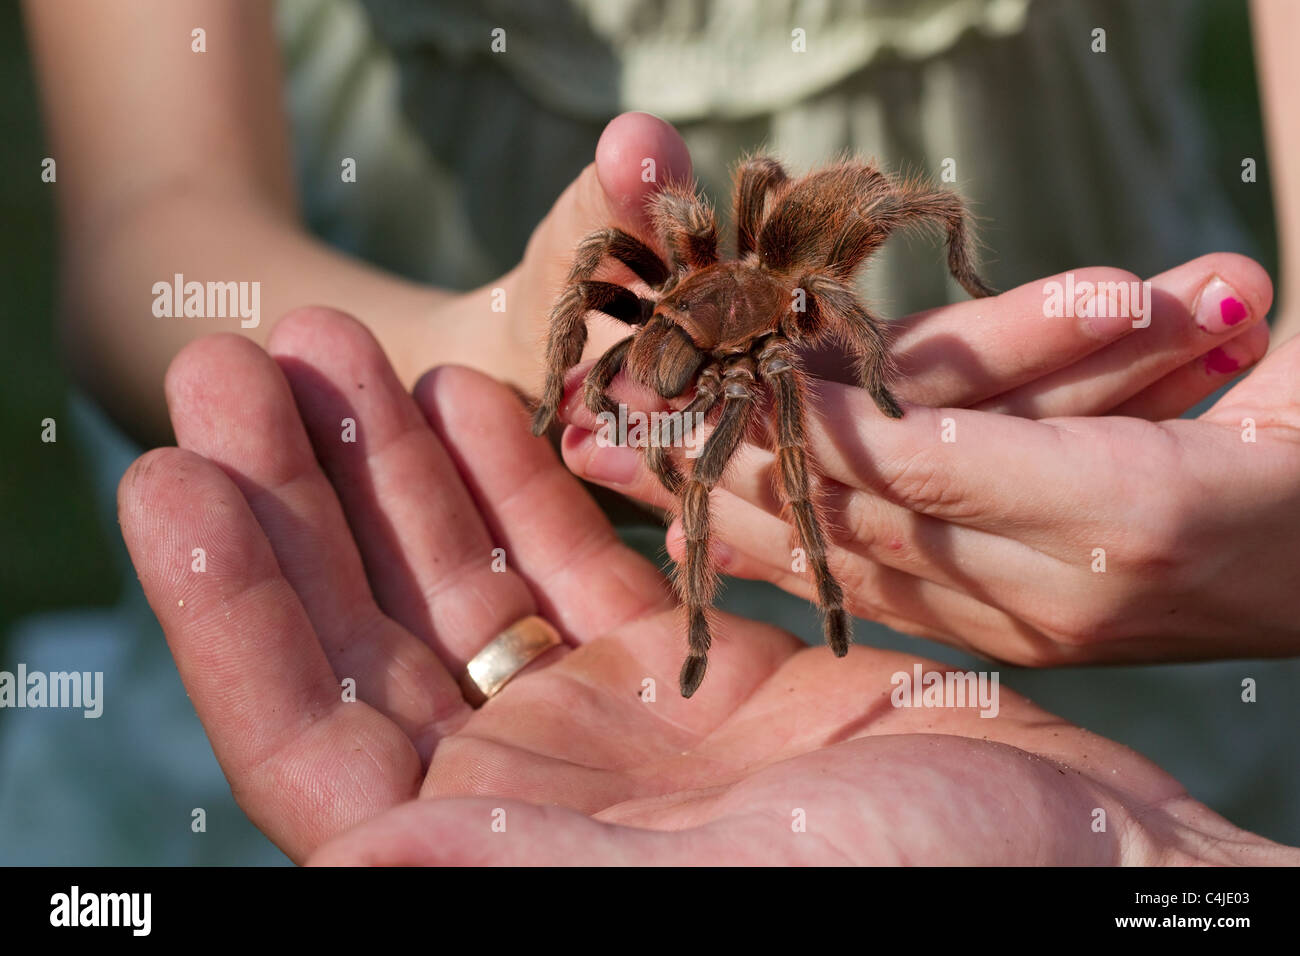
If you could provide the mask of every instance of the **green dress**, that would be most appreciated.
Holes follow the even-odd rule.
[[[604,123],[625,109],[650,111],[677,125],[691,149],[697,176],[726,216],[730,168],[741,154],[762,144],[801,172],[845,152],[876,157],[885,168],[939,178],[947,169],[979,218],[985,271],[1001,289],[1073,267],[1108,263],[1149,275],[1211,249],[1259,254],[1226,196],[1233,170],[1216,169],[1212,138],[1187,90],[1187,39],[1197,6],[1173,0],[1092,3],[1015,0],[735,0],[518,0],[417,2],[392,0],[289,0],[280,7],[290,50],[295,138],[310,217],[322,234],[400,272],[445,286],[470,288],[497,276],[516,262],[533,227],[591,156]],[[883,314],[899,316],[961,296],[936,243],[902,237],[871,262],[863,289]],[[342,156],[358,160],[358,182],[339,182]],[[1105,29],[1106,52],[1092,52],[1096,28]],[[493,52],[493,30],[504,30],[505,51]]]

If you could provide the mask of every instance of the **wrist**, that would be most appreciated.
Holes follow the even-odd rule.
[[[540,383],[540,367],[536,342],[531,340],[532,332],[523,320],[529,307],[516,293],[515,271],[469,292],[445,296],[427,307],[412,328],[411,340],[405,354],[394,356],[394,361],[407,363],[413,370],[413,381],[433,366],[455,364],[474,368],[528,393],[535,393]]]

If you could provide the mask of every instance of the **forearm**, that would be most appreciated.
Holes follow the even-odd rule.
[[[478,364],[464,336],[468,324],[436,320],[436,311],[450,294],[402,279],[343,255],[308,235],[288,218],[258,205],[179,185],[151,195],[101,229],[72,230],[64,236],[61,278],[61,322],[66,354],[78,379],[129,433],[148,444],[165,440],[170,433],[162,389],[164,371],[177,352],[193,339],[216,332],[234,332],[264,344],[276,319],[292,308],[325,303],[361,317],[372,330],[408,386],[429,365],[450,362]],[[256,315],[241,315],[232,302],[225,305],[226,316],[208,315],[206,296],[199,316],[186,316],[185,300],[170,301],[176,275],[185,283],[247,283],[245,305],[257,304]],[[165,295],[154,291],[158,282],[168,286]]]
[[[1300,331],[1300,160],[1300,115],[1293,100],[1295,90],[1300,89],[1300,62],[1295,53],[1295,46],[1300,40],[1300,5],[1289,0],[1253,0],[1252,19],[1263,114],[1266,128],[1279,248],[1280,278],[1279,304],[1273,313],[1278,317],[1273,332],[1274,348]]]
[[[270,324],[281,314],[302,304],[327,303],[364,317],[408,382],[428,363],[465,360],[464,323],[426,321],[441,295],[341,255],[308,236],[299,222],[281,94],[282,77],[269,4],[198,0],[179,5],[132,0],[103,4],[66,0],[30,0],[25,5],[31,46],[42,93],[49,155],[58,162],[52,193],[57,203],[62,246],[60,283],[63,337],[76,375],[130,434],[153,443],[169,435],[161,382],[170,359],[191,339],[216,331],[234,331],[264,343]],[[184,282],[244,284],[258,293],[256,318],[230,316],[230,308],[203,308],[186,318],[185,302],[159,302],[155,286],[170,286],[178,274]],[[201,53],[192,46],[191,30],[202,24],[209,42]]]

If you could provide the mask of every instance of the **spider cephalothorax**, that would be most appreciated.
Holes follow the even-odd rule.
[[[972,266],[964,204],[953,192],[895,180],[869,164],[842,162],[794,181],[774,159],[759,157],[744,162],[736,172],[733,205],[737,235],[736,259],[720,260],[715,216],[689,185],[668,186],[652,200],[652,220],[670,263],[634,236],[614,228],[596,232],[581,241],[565,288],[552,313],[547,355],[548,375],[532,428],[540,436],[552,422],[563,398],[565,372],[579,362],[587,338],[586,312],[594,310],[639,327],[603,354],[584,380],[584,401],[594,413],[617,410],[605,391],[621,369],[668,399],[695,390],[684,414],[720,412],[695,466],[684,478],[665,447],[674,444],[673,419],[645,449],[647,465],[680,500],[686,552],[675,579],[688,617],[689,653],[680,675],[681,694],[689,698],[703,680],[711,638],[708,616],[717,583],[708,554],[709,494],[745,436],[766,390],[772,396],[777,489],[797,530],[824,617],[824,635],[836,656],[846,655],[851,635],[841,587],[827,566],[826,535],[817,511],[806,451],[805,383],[797,349],[838,340],[857,358],[862,384],[885,415],[901,417],[902,411],[888,389],[890,370],[885,327],[861,305],[850,283],[858,269],[896,227],[935,224],[947,232],[949,270],[972,297],[992,295]],[[648,297],[593,276],[610,257],[626,265],[650,289]]]

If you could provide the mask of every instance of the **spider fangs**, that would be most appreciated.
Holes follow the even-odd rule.
[[[827,564],[827,537],[817,510],[806,447],[805,379],[797,349],[836,340],[857,359],[861,383],[884,414],[898,419],[903,412],[888,389],[891,372],[885,326],[860,303],[851,284],[858,269],[897,227],[937,225],[947,233],[949,270],[972,297],[994,294],[973,268],[965,206],[957,194],[922,183],[898,181],[869,164],[845,161],[792,181],[776,160],[759,156],[741,163],[734,177],[733,209],[737,233],[737,258],[721,261],[714,213],[688,184],[666,187],[651,200],[652,223],[670,263],[632,235],[614,228],[594,232],[580,243],[565,288],[551,314],[545,389],[532,421],[535,435],[545,433],[563,400],[565,372],[579,362],[587,338],[586,312],[598,310],[635,328],[603,354],[584,379],[584,401],[594,413],[618,410],[605,391],[621,369],[668,399],[696,388],[684,414],[720,412],[699,458],[684,478],[664,446],[675,444],[671,419],[661,440],[643,448],[648,467],[680,501],[686,552],[674,578],[688,617],[688,655],[680,674],[681,695],[690,698],[704,678],[711,639],[709,616],[717,579],[708,555],[709,494],[748,431],[766,390],[773,398],[777,490],[794,525],[812,573],[826,640],[837,657],[846,655],[852,634],[841,587]],[[608,257],[623,263],[652,290],[649,298],[593,276]]]

